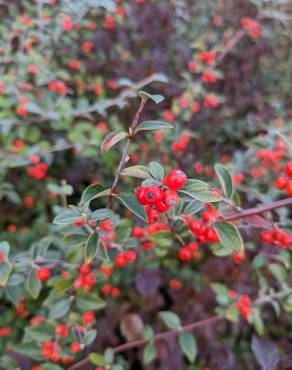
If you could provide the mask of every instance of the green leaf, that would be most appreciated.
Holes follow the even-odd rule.
[[[96,338],[97,332],[96,330],[92,329],[87,331],[86,330],[83,340],[84,345],[87,346],[91,344],[94,340]]]
[[[231,303],[233,304],[229,305],[225,312],[225,316],[227,320],[234,322],[237,322],[239,318],[239,313],[237,308],[236,303]]]
[[[106,189],[106,191],[103,186],[99,184],[93,184],[89,186],[83,191],[81,198],[81,204],[83,204],[92,201],[92,200],[100,197],[109,195],[110,193],[110,189]]]
[[[42,324],[40,325],[34,325],[26,327],[25,330],[26,335],[32,340],[42,342],[50,339],[54,336],[55,332],[54,330],[54,326],[47,324]]]
[[[166,326],[171,329],[177,329],[179,328],[181,324],[180,322],[180,318],[174,313],[170,311],[163,311],[159,313],[160,317],[163,321]]]
[[[233,191],[232,178],[230,174],[226,168],[220,164],[217,163],[215,166],[215,171],[219,179],[223,192],[226,197],[230,199],[232,195]]]
[[[180,189],[179,192],[183,193],[189,196],[190,197],[202,202],[217,202],[221,200],[223,198],[218,194],[216,194],[210,190],[208,184],[202,181],[193,179],[189,179],[182,189]]]
[[[135,195],[131,193],[122,193],[117,197],[123,204],[123,205],[127,207],[130,211],[145,222],[147,222],[147,217],[146,212],[143,206],[139,204]]]
[[[98,353],[92,353],[89,355],[89,359],[91,362],[92,363],[97,366],[105,366],[106,364],[106,360],[105,362],[104,356]]]
[[[54,304],[51,308],[49,314],[49,319],[52,320],[56,320],[61,318],[68,314],[69,310],[70,312],[71,305],[71,301],[67,299],[62,299]]]
[[[86,295],[86,298],[77,297],[76,300],[76,306],[80,311],[84,312],[93,310],[98,310],[104,307],[105,307],[105,302],[99,297],[96,294],[92,293]]]
[[[164,170],[162,166],[157,162],[152,161],[151,163],[150,161],[149,167],[150,173],[153,178],[157,180],[162,181],[162,180],[164,176]]]
[[[121,176],[130,176],[139,178],[143,179],[147,179],[151,178],[150,174],[149,173],[149,169],[145,166],[139,165],[136,165],[126,168],[125,167],[121,173]]]
[[[95,256],[96,256],[100,243],[99,237],[97,232],[93,232],[89,237],[86,243],[85,250],[85,259],[87,263],[92,261]]]
[[[229,249],[225,247],[221,244],[219,243],[215,243],[210,246],[212,251],[215,256],[222,257],[226,257],[231,255],[232,253],[233,252]]]
[[[44,257],[53,241],[54,240],[50,237],[44,237],[35,244],[33,252],[34,258],[40,257]]]
[[[192,215],[197,213],[198,212],[202,209],[202,203],[196,200],[192,200],[194,201],[189,202],[186,206],[183,211],[183,214]]]
[[[0,251],[6,256],[4,257],[8,257],[10,250],[10,246],[8,242],[6,241],[2,241],[4,242],[0,242]]]
[[[173,235],[170,231],[164,230],[149,234],[149,236],[148,237],[151,242],[154,243],[155,246],[165,248],[170,247],[173,243]]]
[[[48,363],[44,364],[42,364],[40,368],[40,370],[62,370],[64,369],[60,366],[56,364]]]
[[[186,356],[189,362],[193,363],[197,355],[197,345],[194,337],[191,333],[187,332],[183,332],[179,334],[179,344],[181,349]]]
[[[9,278],[10,274],[12,270],[12,264],[7,260],[5,260],[0,263],[0,288],[2,285],[2,287],[6,285]]]
[[[224,221],[220,221],[215,223],[214,226],[215,229],[219,239],[223,246],[234,252],[244,253],[244,244],[241,236],[237,228],[232,224]]]
[[[43,358],[36,342],[28,342],[26,343],[21,343],[14,346],[13,348],[15,351],[16,352],[20,353],[37,361],[43,360]]]
[[[58,294],[62,294],[67,290],[73,285],[73,279],[71,278],[63,279],[62,277],[61,279],[55,282],[54,285],[54,289]]]
[[[261,317],[261,312],[259,308],[255,307],[252,308],[251,316],[251,320],[255,328],[258,335],[262,336],[264,335],[266,331],[265,328],[264,323]]]
[[[91,213],[90,218],[90,220],[98,221],[113,217],[114,216],[114,212],[109,209],[105,208],[101,208]]]
[[[153,343],[148,343],[145,347],[143,353],[143,363],[146,365],[153,361],[156,357],[156,351]]]
[[[102,156],[104,154],[111,148],[119,142],[129,136],[127,132],[112,132],[106,135],[101,144],[101,152]]]
[[[279,282],[283,283],[287,283],[288,281],[288,276],[287,272],[284,267],[278,264],[274,263],[273,263],[269,265],[269,269],[274,276]]]
[[[135,133],[142,131],[156,130],[161,129],[169,129],[174,127],[170,124],[166,122],[162,121],[156,121],[150,120],[148,121],[144,121],[138,125],[135,131]]]
[[[105,359],[107,364],[112,364],[114,360],[114,353],[112,348],[107,348],[104,354]]]
[[[86,242],[88,236],[87,234],[75,233],[73,234],[69,234],[65,236],[63,241],[65,245],[73,247],[71,246],[74,246],[81,245]]]
[[[81,215],[80,214],[77,210],[70,209],[66,209],[68,210],[65,210],[60,213],[54,218],[53,223],[58,224],[71,224],[79,220],[80,220]]]
[[[223,284],[217,283],[210,283],[211,287],[216,294],[216,298],[219,304],[224,305],[225,305],[229,304],[230,300],[229,295],[229,291]]]
[[[151,94],[147,92],[143,91],[139,91],[139,95],[143,98],[149,99],[148,98],[155,102],[157,104],[158,104],[164,100],[164,97],[162,95],[156,94]]]
[[[19,370],[20,368],[16,362],[9,356],[7,355],[2,355],[0,359],[0,365],[6,370]]]
[[[35,268],[31,270],[27,278],[26,283],[26,287],[28,292],[30,296],[34,299],[38,298],[39,295],[41,290],[41,283],[38,279],[36,275],[36,271],[37,271]]]

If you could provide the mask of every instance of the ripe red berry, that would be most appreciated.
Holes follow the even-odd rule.
[[[232,257],[234,262],[238,264],[242,263],[245,259],[246,257],[244,253],[234,252],[233,251]]]
[[[36,275],[39,281],[42,282],[43,282],[49,279],[51,275],[50,269],[49,271],[47,268],[39,268],[36,273]]]
[[[190,260],[191,260],[192,256],[192,254],[190,250],[186,247],[181,247],[179,250],[178,255],[179,259],[184,262],[186,262]]]
[[[73,353],[78,353],[80,351],[81,347],[80,343],[76,342],[73,342],[70,346],[70,351]]]
[[[167,204],[162,201],[158,202],[155,206],[157,210],[161,213],[167,212],[170,208],[170,205]]]
[[[145,196],[145,201],[149,204],[153,205],[157,203],[162,200],[163,194],[163,193],[162,189],[158,186],[147,186],[149,187],[146,187],[144,198]]]
[[[113,288],[111,292],[111,296],[114,298],[116,298],[121,295],[119,294],[121,293],[119,288],[115,287],[116,288]]]
[[[136,257],[136,252],[133,250],[129,250],[124,253],[124,257],[126,261],[127,262],[131,263],[135,261]]]
[[[79,273],[82,275],[85,275],[89,273],[90,271],[91,265],[89,264],[85,264],[81,265],[79,269]]]
[[[145,235],[143,228],[138,226],[137,226],[133,228],[132,232],[132,236],[137,238],[141,238],[144,237],[144,233]]]
[[[170,190],[166,190],[163,195],[163,202],[168,205],[171,206],[175,206],[177,205],[179,201],[179,197],[177,192],[169,189]]]
[[[61,323],[57,325],[55,331],[56,331],[56,335],[58,335],[58,336],[63,338],[68,336],[69,330],[68,332],[68,328],[65,324]]]
[[[91,285],[93,285],[96,281],[96,274],[92,272],[93,273],[90,273],[86,275],[85,274],[84,280],[84,284]]]
[[[73,223],[74,226],[79,227],[83,226],[85,224],[85,220],[81,219],[79,220],[78,220],[74,222]]]
[[[5,255],[1,250],[0,252],[0,263],[2,263],[5,259]]]
[[[292,161],[290,161],[286,164],[285,168],[285,172],[288,177],[292,177]]]
[[[93,323],[95,321],[95,317],[93,312],[91,311],[89,311],[82,314],[82,320],[85,325],[87,325]]]
[[[281,190],[285,189],[288,183],[288,181],[286,177],[287,176],[282,176],[278,178],[277,178],[274,183],[275,187],[279,190]]]
[[[140,188],[136,189],[136,195],[137,199],[140,204],[145,205],[147,204],[147,202],[145,198],[145,193],[146,187],[138,187]]]
[[[202,221],[195,219],[197,220],[192,220],[188,225],[191,232],[197,235],[202,234],[205,230],[205,226]]]
[[[292,180],[290,180],[287,185],[286,187],[286,191],[287,195],[292,196]]]
[[[213,243],[217,243],[219,240],[218,236],[214,228],[215,227],[208,227],[205,231],[204,235],[206,240],[206,242]]]
[[[101,221],[99,225],[100,229],[106,232],[108,232],[112,230],[114,225],[113,221],[109,219],[104,219],[106,220]]]
[[[114,262],[116,267],[121,268],[123,268],[126,264],[127,261],[126,260],[124,254],[117,254],[115,257]]]
[[[246,320],[249,315],[251,312],[251,301],[249,297],[250,296],[245,295],[241,295],[238,300],[236,305],[240,313],[245,320]]]
[[[165,177],[164,184],[167,185],[170,189],[174,190],[177,190],[184,186],[187,181],[187,176],[184,172],[180,170],[175,169],[171,171],[170,171],[166,178]]]
[[[262,242],[270,244],[273,243],[274,239],[273,232],[271,231],[262,231],[260,234],[260,238]]]
[[[195,252],[198,251],[199,246],[198,245],[196,242],[190,242],[187,246],[187,247],[191,252]]]
[[[79,289],[84,286],[84,277],[82,276],[77,277],[74,281],[73,285],[74,289],[77,289],[75,290]]]

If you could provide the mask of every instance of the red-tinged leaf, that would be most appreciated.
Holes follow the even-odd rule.
[[[245,220],[250,226],[258,228],[271,229],[272,225],[270,221],[267,220],[261,216],[257,215],[253,215],[251,216],[245,217]]]
[[[105,137],[101,144],[101,153],[102,155],[119,142],[128,136],[129,135],[125,132],[111,132]]]

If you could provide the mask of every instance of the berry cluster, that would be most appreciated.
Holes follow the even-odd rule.
[[[285,172],[285,174],[277,178],[274,183],[275,187],[279,190],[286,190],[286,194],[287,192],[288,196],[292,196],[292,161],[289,161],[286,165],[284,170]]]
[[[73,285],[76,290],[83,288],[84,292],[90,292],[92,289],[92,287],[96,281],[96,274],[93,272],[91,272],[92,265],[93,264],[89,263],[88,264],[84,264],[80,266],[79,271],[79,276],[75,278],[74,283]]]
[[[260,234],[260,238],[263,243],[271,244],[277,246],[277,247],[285,249],[292,246],[292,235],[287,234],[285,231],[279,228],[277,228],[273,230],[266,230],[261,232]]]
[[[116,267],[121,268],[125,267],[126,264],[135,262],[136,256],[136,252],[133,250],[126,250],[128,251],[118,253],[115,257],[114,262]]]
[[[241,295],[238,300],[236,304],[238,310],[243,318],[244,319],[246,320],[250,314],[251,312],[251,301],[249,296],[247,295]]]
[[[179,198],[177,191],[184,186],[187,180],[187,176],[184,172],[180,170],[175,169],[170,171],[168,175],[162,181],[163,185],[143,186],[139,187],[136,191],[136,196],[139,203],[145,206],[149,206],[146,209],[149,219],[149,223],[157,222],[157,213],[152,211],[154,210],[158,212],[158,220],[159,218],[159,213],[163,213],[168,211],[171,206],[175,206],[178,204]]]

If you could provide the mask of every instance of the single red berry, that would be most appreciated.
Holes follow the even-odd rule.
[[[140,187],[136,189],[136,195],[137,199],[140,204],[145,205],[147,204],[147,202],[145,198],[145,192],[147,188],[148,187]]]
[[[93,285],[96,281],[96,274],[92,272],[93,273],[90,273],[86,275],[85,275],[84,279],[84,283],[89,285]]]
[[[211,208],[203,212],[201,216],[204,221],[207,222],[208,222],[215,218],[217,213],[217,210],[213,208]]]
[[[127,261],[126,260],[124,254],[117,254],[115,257],[114,262],[116,267],[121,268],[123,268],[126,264]]]
[[[286,191],[287,195],[292,196],[292,180],[290,180],[287,185],[286,187]]]
[[[77,289],[75,290],[79,289],[84,286],[84,277],[82,276],[77,277],[74,281],[73,285],[74,289]]]
[[[192,256],[192,254],[190,250],[186,247],[181,247],[179,250],[178,255],[179,259],[184,262],[191,260]]]
[[[119,294],[121,293],[119,288],[115,287],[114,287],[111,292],[111,296],[114,298],[116,298],[121,295]]]
[[[166,178],[165,179],[164,184],[168,186],[169,188],[173,190],[177,190],[184,186],[187,181],[187,176],[184,172],[180,170],[175,169],[171,171],[170,171]]]
[[[161,201],[159,202],[155,205],[155,206],[158,212],[159,211],[161,213],[167,212],[170,209],[170,205],[167,204],[162,201]]]
[[[175,279],[172,279],[169,281],[169,285],[172,289],[176,290],[180,290],[182,286],[182,285],[179,281]]]
[[[104,219],[106,220],[101,221],[99,225],[100,229],[106,232],[108,232],[112,230],[114,225],[113,221],[109,219]]]
[[[232,257],[234,262],[238,264],[240,264],[244,261],[246,257],[244,253],[234,252],[233,251]]]
[[[168,205],[171,206],[175,206],[177,205],[179,201],[179,197],[177,192],[169,189],[170,190],[166,190],[163,195],[163,202]]]
[[[143,228],[138,226],[137,226],[133,228],[132,232],[132,236],[137,238],[141,238],[144,237],[145,234]]]
[[[126,261],[127,262],[131,263],[135,261],[136,257],[136,252],[133,250],[129,250],[124,253],[124,257]]]
[[[57,325],[55,331],[56,331],[56,335],[58,335],[58,336],[63,338],[68,336],[69,331],[68,330],[68,326],[67,328],[66,324],[61,323]]]
[[[111,291],[112,288],[110,284],[106,284],[102,286],[101,290],[104,295],[109,295]]]
[[[73,342],[70,346],[70,350],[72,353],[76,353],[80,352],[81,347],[80,343],[76,342]]]
[[[260,238],[262,242],[270,244],[272,244],[274,240],[273,232],[271,231],[262,231],[260,234]]]
[[[38,279],[40,282],[44,282],[50,278],[51,276],[51,271],[46,268],[39,268],[36,273],[36,275]]]
[[[86,275],[90,272],[91,264],[85,264],[81,265],[79,269],[79,273],[82,275]]]
[[[285,189],[288,183],[288,181],[286,177],[287,176],[282,176],[278,178],[277,178],[274,183],[275,187],[279,190],[281,190]]]
[[[95,321],[95,317],[93,312],[91,311],[89,311],[82,314],[82,320],[85,325],[87,325],[93,323]]]
[[[74,226],[79,227],[83,226],[85,224],[85,220],[81,219],[79,220],[78,220],[74,222],[73,223]]]
[[[196,242],[190,242],[187,246],[187,247],[191,252],[195,252],[198,251],[199,246],[198,245]]]
[[[204,235],[205,237],[207,242],[211,243],[215,243],[219,241],[219,239],[215,229],[213,228],[215,227],[209,227],[205,230]]]
[[[149,224],[155,223],[159,221],[160,219],[160,213],[156,210],[152,209],[147,212],[148,218],[148,219]]]
[[[191,232],[197,235],[203,234],[206,228],[202,221],[200,220],[195,219],[188,223],[190,224],[188,225]]]
[[[5,259],[5,255],[1,250],[0,252],[0,263],[2,263]]]
[[[285,168],[285,172],[288,177],[292,177],[292,161],[290,161],[286,164]]]
[[[147,186],[145,192],[145,199],[148,205],[149,204],[153,205],[155,204],[162,200],[163,194],[163,193],[162,189],[158,186]]]

